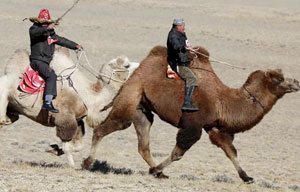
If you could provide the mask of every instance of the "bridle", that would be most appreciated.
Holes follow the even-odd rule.
[[[243,84],[243,87],[245,90],[249,95],[249,99],[255,103],[260,105],[259,106],[264,110],[264,108],[260,101],[246,88]]]

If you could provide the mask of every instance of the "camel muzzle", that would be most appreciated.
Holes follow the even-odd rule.
[[[295,92],[299,91],[300,89],[300,85],[298,80],[290,78],[286,78],[285,81],[288,88],[287,91],[288,93]]]

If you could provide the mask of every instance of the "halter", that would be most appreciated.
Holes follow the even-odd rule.
[[[259,104],[264,111],[264,108],[260,101],[257,99],[256,98],[253,94],[252,95],[248,89],[247,91],[247,89],[243,84],[243,87],[249,95],[249,99],[255,103]]]

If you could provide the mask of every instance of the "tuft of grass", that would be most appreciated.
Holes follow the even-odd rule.
[[[217,175],[213,177],[212,180],[214,182],[219,182],[230,183],[234,183],[233,179],[232,179],[229,177],[225,175]]]
[[[300,187],[296,185],[291,185],[293,186],[289,186],[288,188],[295,191],[300,191]]]
[[[61,168],[65,166],[63,164],[53,163],[47,163],[42,161],[40,162],[28,162],[21,160],[15,160],[14,159],[13,164],[20,165],[27,165],[33,167],[48,168]]]
[[[280,189],[280,187],[276,186],[273,184],[269,182],[263,180],[259,182],[258,185],[259,186],[264,188],[275,189]]]
[[[52,163],[40,162],[26,162],[26,164],[32,167],[48,168],[60,168],[64,167],[64,165],[56,163]]]
[[[152,156],[155,157],[165,157],[169,155],[170,154],[165,153],[156,152],[152,153]]]
[[[183,174],[185,175],[180,175],[180,178],[183,179],[195,181],[200,179],[199,178],[193,175],[189,175]]]

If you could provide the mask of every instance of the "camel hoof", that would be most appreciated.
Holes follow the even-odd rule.
[[[166,175],[162,172],[159,173],[158,172],[156,177],[160,179],[167,179],[170,177]]]
[[[93,161],[89,156],[88,158],[84,160],[81,166],[82,166],[82,169],[89,170],[90,167],[93,162]]]
[[[13,123],[10,119],[7,119],[5,123],[5,125],[9,125]]]
[[[254,183],[254,179],[251,177],[247,177],[242,180],[247,184],[249,184]]]
[[[60,148],[59,147],[57,144],[51,144],[53,145],[49,145],[54,149],[46,150],[46,152],[51,153],[55,155],[60,156],[64,154],[64,151]]]
[[[6,126],[6,121],[1,121],[0,124],[0,128],[2,128],[5,124]]]
[[[149,174],[150,174],[157,178],[162,179],[167,179],[170,177],[166,175],[162,172],[157,172],[155,168],[155,167],[149,169]]]

